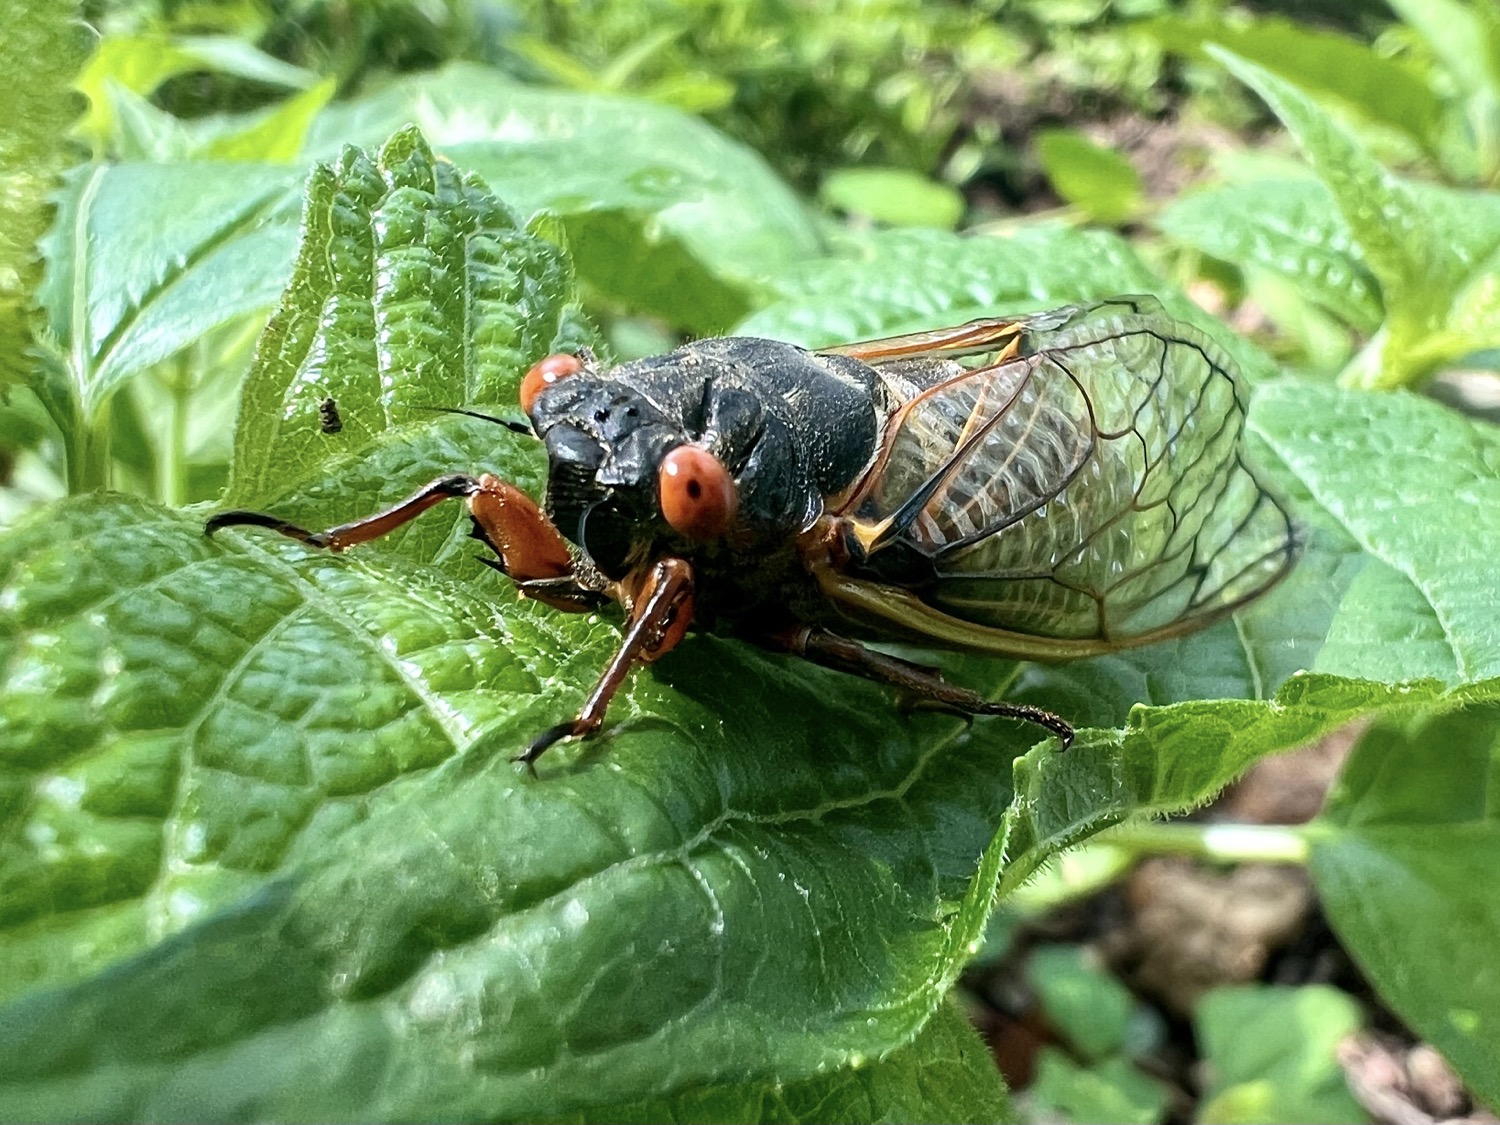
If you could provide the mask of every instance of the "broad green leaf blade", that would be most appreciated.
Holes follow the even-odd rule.
[[[1018,314],[1109,297],[1142,293],[1157,296],[1171,314],[1207,330],[1253,379],[1276,372],[1268,356],[1225,331],[1222,325],[1148,269],[1128,242],[1113,233],[1048,222],[1028,224],[991,235],[965,234],[926,230],[896,230],[846,238],[836,255],[790,268],[775,284],[780,297],[736,326],[736,333],[764,336],[816,347],[961,323],[978,317]]]
[[[808,346],[825,346],[915,329],[954,324],[984,314],[1020,312],[1138,291],[1159,291],[1162,286],[1124,241],[1108,233],[1084,231],[1058,223],[1023,226],[1003,237],[971,236],[921,229],[887,231],[846,241],[837,256],[800,264],[776,280],[778,298],[737,325],[735,333],[784,339]]]
[[[102,146],[115,130],[114,106],[108,89],[112,84],[138,95],[148,95],[169,78],[195,70],[209,70],[271,84],[297,88],[313,85],[316,75],[267,55],[245,39],[226,36],[174,36],[148,34],[136,36],[118,35],[105,36],[75,85],[88,99],[91,106],[79,125],[79,132],[97,146]]]
[[[1092,1065],[1080,1066],[1055,1047],[1047,1046],[1040,1052],[1035,1080],[1029,1090],[1032,1107],[1031,1120],[1122,1125],[1153,1125],[1163,1119],[1169,1100],[1167,1089],[1123,1058],[1113,1057]]]
[[[1077,207],[1093,220],[1106,224],[1122,223],[1137,215],[1144,203],[1143,185],[1130,161],[1116,151],[1102,147],[1081,133],[1071,130],[1051,129],[1041,131],[1035,139],[1038,156],[1052,186],[1063,200]]]
[[[1500,974],[1491,951],[1500,920],[1500,902],[1491,891],[1500,862],[1500,708],[1492,703],[1446,713],[1429,713],[1382,722],[1363,736],[1311,832],[1311,871],[1332,924],[1387,1003],[1449,1059],[1479,1098],[1493,1105],[1500,1100],[1500,1070],[1494,1048],[1500,1021]]]
[[[661,316],[700,335],[723,330],[750,309],[753,295],[790,264],[818,253],[821,243],[807,210],[756,154],[678,110],[633,99],[526,87],[485,68],[458,66],[397,83],[371,97],[331,107],[316,122],[308,150],[329,157],[343,143],[377,144],[393,129],[415,121],[437,151],[484,178],[498,195],[524,214],[546,208],[562,217],[579,277],[612,301]]]
[[[347,492],[350,504],[390,501],[442,473],[477,469],[461,462],[438,467],[420,479],[404,437],[431,431],[438,409],[481,404],[510,409],[520,377],[532,361],[582,341],[568,269],[558,248],[527,232],[514,213],[492,195],[476,177],[434,158],[414,128],[393,136],[375,160],[350,147],[335,165],[319,165],[310,176],[302,221],[303,239],[286,295],[267,329],[244,388],[226,505],[245,507],[281,506],[290,496],[326,477],[322,463],[332,455],[362,465],[353,475],[400,469],[400,477],[377,483],[379,500],[356,487]],[[319,404],[332,398],[344,422],[339,434],[322,432]],[[504,429],[489,427],[498,442],[514,444]],[[302,516],[286,506],[288,519]]]
[[[0,72],[7,76],[7,109],[0,117],[0,395],[10,386],[28,383],[38,390],[41,378],[31,357],[33,304],[43,265],[36,245],[51,222],[52,198],[62,169],[73,159],[64,142],[67,128],[81,108],[68,91],[68,82],[87,52],[86,32],[69,4],[27,4],[6,15],[4,36],[0,36]]]
[[[1013,1120],[1003,1082],[987,1049],[964,1017],[951,1003],[941,1006],[913,1043],[874,1063],[845,1068],[827,1076],[781,1086],[759,1083],[689,1092],[674,1099],[620,1106],[564,1120],[580,1123],[596,1121],[628,1125],[670,1121],[682,1125],[742,1122],[772,1125],[860,1125],[872,1121],[966,1123],[977,1125]]]
[[[1227,624],[1168,643],[1067,665],[1027,667],[1008,694],[1098,726],[1119,726],[1132,702],[1163,705],[1205,699],[1269,699],[1293,674],[1303,669],[1385,684],[1424,680],[1456,687],[1500,676],[1500,621],[1493,612],[1494,558],[1500,558],[1500,432],[1413,395],[1345,391],[1311,383],[1284,381],[1258,384],[1252,398],[1248,429],[1252,459],[1289,503],[1307,538],[1303,556],[1287,581]]]
[[[294,246],[297,173],[285,168],[246,164],[136,165],[95,166],[75,172],[60,202],[57,219],[44,244],[48,267],[38,297],[64,357],[71,394],[85,418],[91,418],[125,380],[234,318],[270,307],[284,282]]]
[[[1270,986],[1218,987],[1203,998],[1195,1015],[1195,1027],[1210,1077],[1196,1120],[1215,1125],[1270,1125],[1289,1121],[1343,1125],[1370,1120],[1350,1092],[1335,1053],[1341,1040],[1359,1029],[1362,1017],[1353,998],[1330,986],[1313,984],[1297,988]]]
[[[1258,456],[1331,557],[1358,555],[1359,563],[1341,576],[1342,591],[1324,647],[1310,667],[1349,676],[1394,681],[1431,677],[1454,686],[1500,676],[1500,620],[1494,612],[1495,559],[1500,558],[1500,430],[1414,396],[1348,392],[1310,384],[1284,383],[1261,387],[1249,420]]]
[[[1320,179],[1327,185],[1375,277],[1379,280],[1388,317],[1382,368],[1373,382],[1392,387],[1419,379],[1429,373],[1434,359],[1426,350],[1429,336],[1440,330],[1466,272],[1463,256],[1423,209],[1413,192],[1377,163],[1371,154],[1300,89],[1269,71],[1218,47],[1207,49],[1236,76],[1261,95],[1296,138]]]
[[[1449,693],[1434,681],[1387,685],[1309,673],[1292,678],[1269,700],[1208,699],[1131,709],[1124,731],[1090,732],[1064,754],[1035,751],[1016,763],[1016,801],[1008,822],[1002,894],[1024,882],[1044,859],[1131,815],[1173,813],[1200,803],[1191,794],[1215,794],[1266,753],[1305,744],[1365,714],[1450,699],[1500,699],[1500,680],[1490,680]]]
[[[1046,945],[1029,952],[1025,964],[1026,975],[1051,1025],[1056,1028],[1074,1054],[1084,1062],[1100,1061],[1124,1049],[1131,1010],[1135,1003],[1129,989],[1100,965],[1093,963],[1083,946]]]
[[[837,211],[891,225],[952,229],[958,226],[966,208],[963,198],[953,187],[933,181],[909,168],[852,167],[835,170],[826,175],[818,194],[825,205]]]
[[[1264,269],[1295,283],[1304,296],[1366,334],[1375,330],[1384,316],[1380,290],[1326,186],[1314,180],[1262,180],[1195,191],[1176,198],[1158,214],[1155,226],[1172,239],[1239,267]]]
[[[1239,25],[1162,16],[1144,23],[1140,28],[1170,50],[1202,57],[1208,45],[1215,45],[1270,71],[1305,91],[1331,98],[1367,121],[1396,129],[1429,152],[1444,127],[1445,104],[1416,66],[1378,53],[1372,46],[1347,36],[1285,19],[1269,18]]]
[[[703,637],[633,682],[606,743],[556,752],[536,779],[508,763],[531,733],[577,706],[615,634],[592,617],[565,618],[394,558],[331,559],[252,532],[205,540],[197,519],[122,499],[96,498],[45,511],[5,538],[5,784],[13,802],[4,851],[6,985],[21,994],[0,1018],[6,1117],[537,1117],[762,1076],[792,1082],[900,1047],[917,1033],[980,938],[999,861],[991,842],[1010,796],[1007,763],[1030,732],[999,728],[957,741],[951,719],[898,719],[880,690]]]

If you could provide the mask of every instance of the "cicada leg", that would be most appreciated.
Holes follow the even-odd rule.
[[[539,735],[516,760],[530,764],[555,743],[567,738],[589,736],[601,727],[609,704],[637,662],[651,662],[672,649],[682,639],[691,623],[694,607],[694,575],[691,565],[683,559],[670,557],[659,560],[624,585],[634,587],[626,630],[622,642],[576,718],[553,727]]]
[[[1002,716],[1022,720],[1042,727],[1058,736],[1065,750],[1073,741],[1074,729],[1066,720],[1046,710],[1028,705],[989,700],[970,690],[948,683],[937,672],[868,648],[857,642],[821,628],[797,627],[774,634],[768,639],[773,645],[819,664],[855,674],[907,691],[922,701],[966,715]]]
[[[450,498],[465,498],[479,537],[499,555],[501,569],[526,592],[529,584],[543,583],[539,596],[545,598],[545,584],[570,576],[574,566],[566,541],[531,498],[519,489],[487,473],[478,477],[455,473],[432,481],[405,499],[377,513],[316,533],[266,513],[238,510],[217,513],[206,522],[205,532],[210,535],[222,528],[232,526],[263,526],[313,547],[338,552],[377,539],[401,527],[434,506]],[[581,608],[567,603],[558,590],[560,608]]]

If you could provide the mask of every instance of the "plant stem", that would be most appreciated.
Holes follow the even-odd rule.
[[[110,409],[107,403],[95,412],[92,418],[87,417],[81,407],[77,412],[72,429],[71,440],[67,442],[67,473],[68,493],[72,495],[110,488],[112,481],[110,450]]]
[[[168,432],[161,446],[159,466],[160,498],[164,504],[175,507],[183,505],[188,497],[186,453],[189,406],[192,395],[192,373],[188,355],[185,349],[175,360],[167,381],[169,396]]]
[[[1302,826],[1215,824],[1180,821],[1168,822],[1140,821],[1123,823],[1101,834],[1098,841],[1144,854],[1174,854],[1194,856],[1222,863],[1256,862],[1306,864],[1309,848],[1307,834]]]

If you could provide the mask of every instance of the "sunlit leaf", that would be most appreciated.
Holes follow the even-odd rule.
[[[1052,186],[1065,201],[1077,207],[1092,219],[1105,224],[1119,224],[1135,216],[1143,204],[1143,190],[1140,178],[1129,160],[1117,152],[1099,145],[1077,131],[1052,129],[1041,131],[1035,139],[1039,158]]]

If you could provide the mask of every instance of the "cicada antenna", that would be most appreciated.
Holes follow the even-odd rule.
[[[420,406],[415,409],[466,416],[494,423],[520,435],[535,437],[535,433],[530,425],[463,408],[455,408],[432,406]]]

